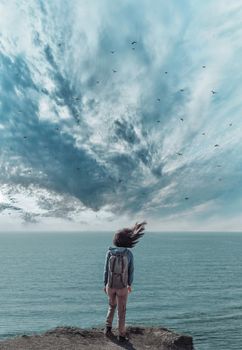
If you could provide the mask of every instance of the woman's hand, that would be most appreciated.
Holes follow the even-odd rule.
[[[127,286],[128,292],[129,293],[133,292],[132,291],[132,290],[131,286]]]

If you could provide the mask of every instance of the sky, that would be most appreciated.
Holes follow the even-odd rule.
[[[242,221],[242,83],[241,61],[242,57],[242,0],[152,0],[127,1],[99,0],[0,0],[0,231],[77,231],[114,230],[132,225],[138,220],[148,221],[147,229],[159,231],[241,231]]]

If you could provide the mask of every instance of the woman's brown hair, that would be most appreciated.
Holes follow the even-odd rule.
[[[136,223],[133,228],[124,228],[118,231],[114,236],[113,240],[113,244],[118,247],[125,247],[130,248],[134,247],[139,240],[144,234],[145,226],[147,224],[145,221],[140,223]]]

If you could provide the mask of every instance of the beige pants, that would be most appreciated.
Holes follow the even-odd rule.
[[[111,288],[107,286],[106,285],[106,289],[109,301],[109,307],[106,319],[106,326],[112,327],[112,324],[115,312],[116,307],[118,304],[118,325],[119,335],[124,336],[125,336],[125,325],[126,307],[128,294],[128,290],[127,287],[121,289]]]

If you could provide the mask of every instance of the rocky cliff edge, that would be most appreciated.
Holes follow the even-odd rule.
[[[139,350],[151,349],[152,350],[194,350],[192,337],[188,335],[176,333],[165,328],[155,327],[127,327],[127,331],[128,341],[122,343],[118,343],[117,334],[114,329],[114,335],[111,339],[104,336],[102,328],[83,329],[72,327],[58,327],[42,334],[26,335],[18,336],[14,338],[0,341],[0,350],[79,350],[83,349],[94,350],[111,350],[116,349]]]

